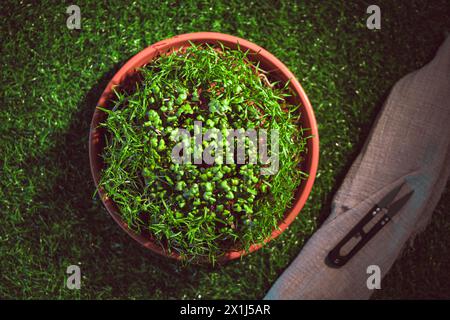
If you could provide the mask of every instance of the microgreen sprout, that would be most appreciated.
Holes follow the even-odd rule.
[[[248,249],[253,243],[260,243],[270,235],[292,203],[295,191],[305,175],[300,169],[305,143],[302,129],[299,125],[299,106],[289,103],[290,91],[288,85],[269,81],[271,76],[250,60],[249,53],[220,46],[200,45],[191,44],[188,48],[159,57],[141,69],[142,79],[131,93],[117,93],[113,109],[101,108],[108,116],[101,125],[107,129],[107,144],[102,153],[105,165],[100,183],[110,198],[118,205],[121,215],[130,228],[138,232],[146,229],[163,246],[189,259],[207,258],[212,262],[231,249]],[[204,131],[208,128],[259,128],[268,130],[275,129],[279,131],[279,171],[272,175],[260,175],[261,164],[239,164],[217,163],[211,165],[187,163],[181,164],[173,163],[170,156],[175,143],[170,138],[181,128],[194,133],[194,121],[202,121]],[[206,148],[213,143],[204,141],[201,148]]]

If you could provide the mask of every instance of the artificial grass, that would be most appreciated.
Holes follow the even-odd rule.
[[[0,298],[261,298],[282,271],[298,253],[306,239],[329,212],[330,199],[368,132],[377,110],[392,85],[405,74],[429,61],[443,38],[443,32],[450,29],[448,1],[439,0],[424,4],[420,1],[378,1],[382,14],[381,30],[368,30],[365,25],[366,9],[371,2],[345,3],[266,1],[251,2],[217,1],[211,3],[196,1],[121,4],[116,0],[107,5],[92,1],[80,2],[82,19],[80,31],[66,29],[66,5],[44,1],[40,4],[3,2],[1,31],[1,69],[0,154],[1,158],[0,201],[1,220],[0,229]],[[321,149],[319,173],[309,201],[295,222],[278,238],[263,249],[240,260],[216,267],[186,267],[149,253],[121,231],[108,215],[97,198],[92,198],[94,187],[90,174],[87,152],[89,122],[100,94],[108,81],[121,64],[148,45],[173,35],[195,31],[218,31],[242,37],[261,45],[274,54],[294,72],[311,100],[319,125]],[[413,252],[402,258],[383,282],[377,297],[450,297],[447,279],[443,267],[449,263],[449,247],[440,245],[439,239],[448,239],[449,229],[445,216],[440,213],[417,245],[422,253],[420,261]],[[72,264],[80,264],[83,277],[81,290],[68,290],[64,285],[66,267]],[[439,210],[449,212],[448,191]],[[419,289],[412,296],[410,283],[416,283],[415,288],[434,288],[433,292]],[[395,276],[407,270],[403,277]]]

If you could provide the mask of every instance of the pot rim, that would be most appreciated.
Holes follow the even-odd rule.
[[[318,129],[312,106],[302,87],[291,71],[276,57],[261,47],[247,40],[231,35],[214,32],[194,32],[175,36],[158,42],[142,50],[125,63],[109,82],[99,99],[97,106],[104,106],[111,97],[113,88],[123,82],[126,77],[134,73],[136,69],[148,63],[156,57],[171,49],[187,46],[189,41],[196,43],[210,43],[221,42],[225,45],[238,45],[245,50],[249,49],[250,53],[257,54],[257,60],[276,67],[270,71],[275,71],[285,78],[290,80],[290,86],[295,91],[302,103],[302,115],[303,126],[309,129],[311,137],[307,141],[307,150],[305,158],[306,165],[305,170],[308,176],[297,189],[298,194],[291,209],[286,212],[284,217],[269,237],[261,243],[256,243],[250,246],[249,250],[230,251],[218,259],[224,261],[235,259],[260,249],[263,245],[279,236],[294,220],[300,212],[307,200],[312,189],[317,172],[319,157],[319,140]],[[91,123],[89,137],[89,157],[92,176],[102,202],[110,215],[123,230],[135,240],[148,249],[161,255],[181,260],[181,256],[174,252],[170,252],[152,240],[142,235],[132,231],[121,217],[117,207],[113,202],[98,185],[102,163],[100,155],[101,148],[98,143],[103,139],[97,127],[103,112],[96,108]]]

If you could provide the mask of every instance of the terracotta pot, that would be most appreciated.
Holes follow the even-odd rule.
[[[98,102],[98,106],[108,107],[108,103],[112,96],[114,87],[125,82],[126,78],[128,83],[136,74],[136,69],[152,61],[155,57],[181,47],[189,46],[189,42],[215,44],[221,41],[226,47],[235,48],[239,45],[242,51],[250,50],[249,58],[254,61],[259,61],[262,68],[270,73],[269,78],[285,81],[290,80],[290,86],[297,95],[296,100],[302,104],[302,121],[301,125],[305,128],[310,128],[307,134],[314,136],[307,140],[307,150],[302,170],[309,174],[309,178],[302,183],[297,192],[292,209],[286,212],[284,219],[280,222],[278,230],[274,230],[271,235],[265,242],[272,240],[282,233],[294,220],[304,205],[310,193],[315,179],[319,157],[319,142],[318,131],[314,113],[308,98],[298,81],[285,65],[270,53],[257,45],[246,40],[233,36],[219,33],[207,32],[199,32],[176,36],[156,43],[148,47],[131,58],[113,77],[102,94]],[[104,166],[100,155],[105,145],[104,136],[104,129],[97,128],[99,123],[105,120],[106,114],[96,108],[93,116],[90,129],[89,146],[90,167],[95,184],[98,188],[101,171]],[[121,217],[118,208],[112,200],[107,197],[103,189],[99,188],[98,192],[108,212],[124,231],[143,246],[159,254],[177,259],[181,259],[179,255],[174,252],[170,253],[152,240],[150,234],[137,234],[129,229]],[[246,254],[246,251],[230,251],[221,260],[231,260]],[[249,253],[257,250],[263,245],[255,244],[250,247]]]

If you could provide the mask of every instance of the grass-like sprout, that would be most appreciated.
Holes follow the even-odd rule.
[[[107,145],[102,153],[105,164],[100,183],[108,195],[118,206],[122,216],[130,228],[138,232],[147,231],[168,250],[173,250],[189,260],[207,257],[212,262],[231,249],[248,249],[253,243],[262,243],[278,225],[284,214],[293,202],[294,193],[305,175],[300,169],[303,154],[306,148],[304,135],[299,123],[300,114],[299,107],[288,102],[291,93],[287,83],[271,82],[270,75],[248,59],[248,52],[217,46],[191,44],[190,47],[159,57],[140,70],[142,81],[136,83],[135,89],[128,93],[117,91],[112,110],[100,108],[109,115],[101,125],[107,129]],[[176,128],[183,128],[193,134],[194,121],[202,121],[203,133],[210,127],[224,129],[253,129],[279,130],[279,171],[272,175],[260,175],[262,164],[229,164],[218,162],[212,165],[175,164],[170,157],[175,143],[169,138]]]

